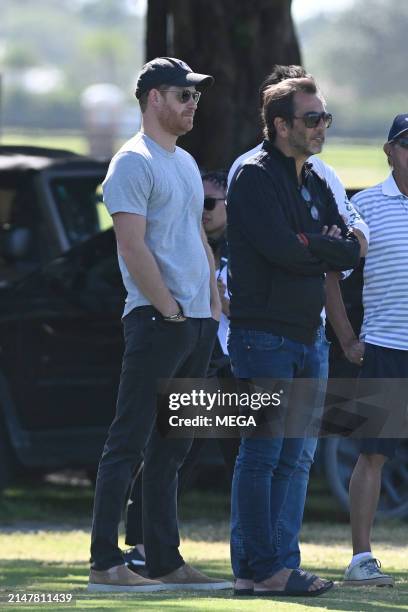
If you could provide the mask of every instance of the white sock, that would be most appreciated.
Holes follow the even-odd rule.
[[[352,566],[362,560],[365,559],[373,558],[372,552],[368,551],[368,552],[359,553],[355,555],[353,555],[350,565],[351,566]]]

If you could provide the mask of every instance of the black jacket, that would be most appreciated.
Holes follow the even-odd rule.
[[[359,261],[360,247],[355,237],[348,234],[347,228],[339,213],[332,193],[325,182],[317,176],[308,163],[304,165],[302,181],[312,196],[312,204],[319,210],[319,220],[313,220],[310,209],[300,194],[294,159],[286,156],[269,142],[265,140],[262,150],[244,163],[229,190],[227,211],[228,221],[229,274],[228,283],[231,299],[231,327],[268,331],[308,345],[314,341],[324,303],[324,273],[330,270],[346,270],[355,267]],[[320,233],[324,225],[331,226],[335,224],[341,228],[343,238],[337,239],[324,236]],[[306,236],[308,247],[301,243],[297,236],[300,232]]]

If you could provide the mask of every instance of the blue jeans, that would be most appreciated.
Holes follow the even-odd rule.
[[[236,463],[232,488],[231,533],[231,555],[233,572],[236,577],[261,581],[271,576],[284,567],[298,567],[300,560],[298,537],[302,521],[309,473],[317,443],[316,438],[289,438],[275,437],[270,439],[243,438]],[[239,378],[327,378],[327,361],[328,345],[321,327],[315,345],[305,345],[265,332],[237,329],[230,329],[229,349],[234,375]],[[322,384],[319,380],[316,386],[314,400],[309,397],[311,415],[316,413],[317,404],[322,404]]]

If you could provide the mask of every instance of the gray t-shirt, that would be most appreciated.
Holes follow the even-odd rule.
[[[200,234],[203,205],[203,187],[197,164],[190,154],[176,146],[174,153],[166,150],[144,134],[138,133],[135,137],[126,142],[111,161],[103,186],[104,203],[111,215],[118,212],[134,213],[146,217],[146,227],[145,242],[155,257],[164,282],[173,296],[180,304],[186,316],[196,318],[210,317],[210,272],[207,258]],[[118,254],[119,264],[127,294],[123,317],[136,307],[150,304],[131,276],[122,257]]]

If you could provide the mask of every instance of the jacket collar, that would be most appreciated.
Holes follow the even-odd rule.
[[[387,178],[382,184],[382,191],[383,195],[391,197],[398,197],[402,195],[403,195],[396,184],[392,171]]]
[[[289,174],[291,179],[298,185],[298,181],[296,167],[295,158],[287,156],[279,150],[276,146],[272,144],[269,140],[265,139],[262,145],[263,150],[267,151],[273,158],[275,160],[281,163],[285,168]],[[312,171],[312,163],[305,162],[302,169],[302,183],[307,179],[309,175]]]

